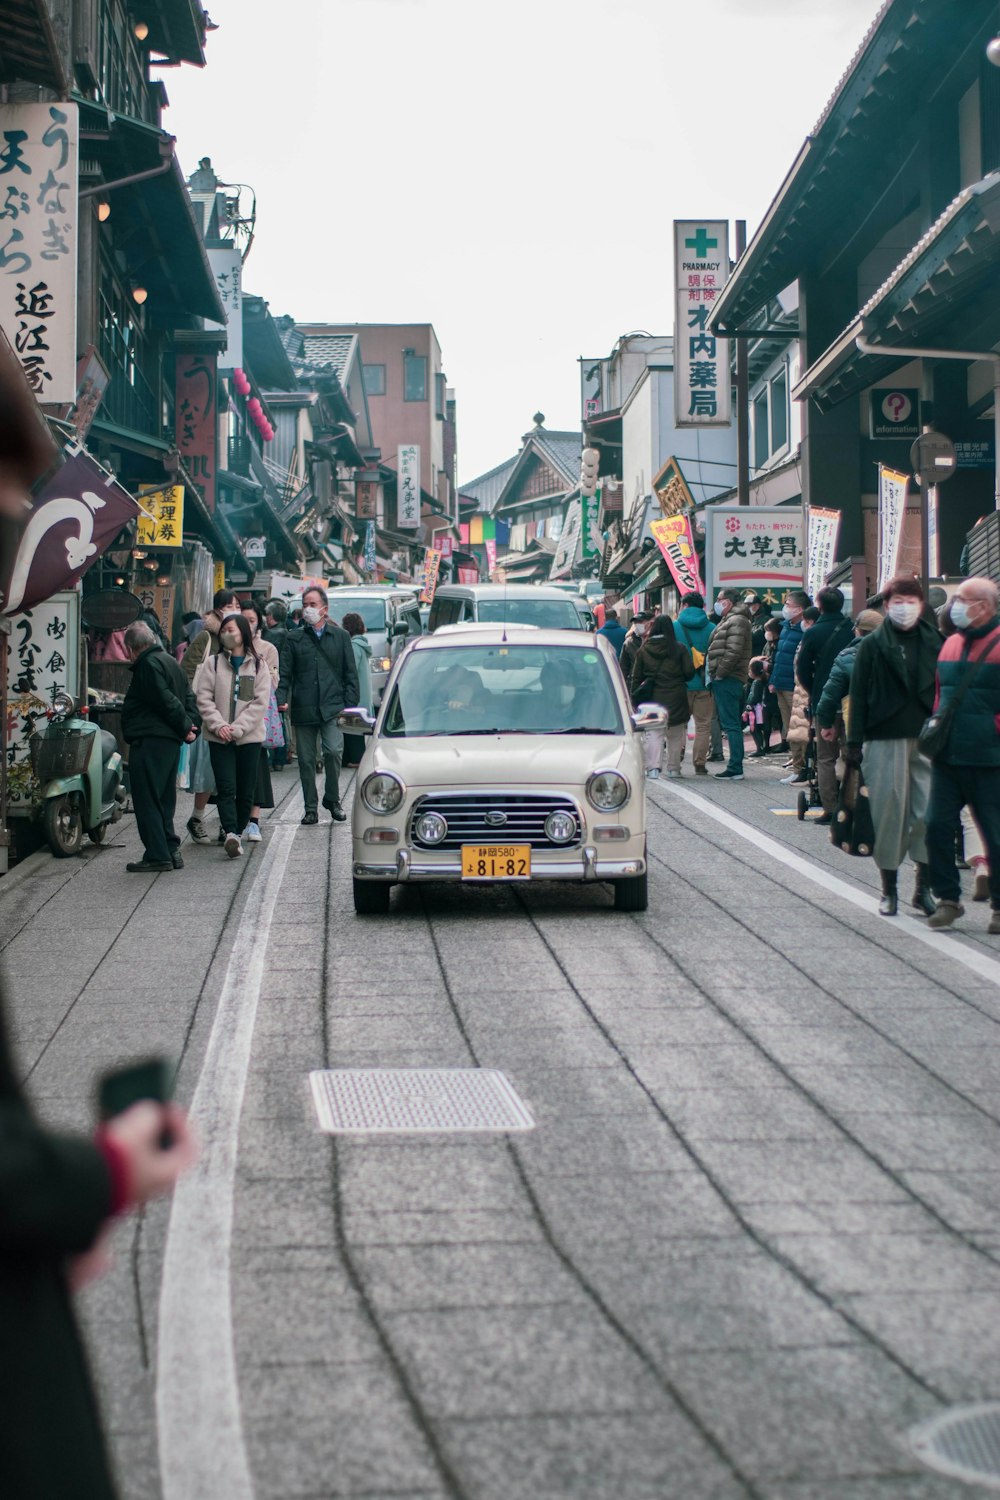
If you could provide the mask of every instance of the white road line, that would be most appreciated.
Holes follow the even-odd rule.
[[[242,1427],[231,1314],[230,1261],[234,1185],[240,1120],[270,925],[295,834],[291,826],[275,826],[238,927],[191,1112],[202,1141],[198,1166],[180,1182],[174,1197],[167,1238],[159,1311],[156,1405],[163,1500],[252,1500],[253,1492]]]
[[[670,795],[677,797],[797,873],[870,915],[878,915],[878,901],[823,868],[790,850],[749,823],[722,809],[695,793],[668,782],[660,784]],[[892,921],[893,931],[901,931],[955,962],[960,963],[980,976],[1000,986],[1000,962],[959,940],[959,934],[932,930],[918,919],[902,914]]]

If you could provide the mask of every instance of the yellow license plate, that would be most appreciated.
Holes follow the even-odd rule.
[[[463,845],[461,849],[462,863],[462,878],[468,880],[486,879],[530,879],[531,845],[486,844],[482,845]]]

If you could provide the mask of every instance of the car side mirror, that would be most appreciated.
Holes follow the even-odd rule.
[[[343,710],[337,719],[337,727],[344,733],[363,736],[372,734],[376,721],[376,717],[360,707],[350,707]]]
[[[408,635],[410,627],[407,621],[401,620],[396,623],[391,630],[394,637],[400,637]]]
[[[660,706],[655,708],[646,708],[642,713],[634,713],[630,715],[631,722],[635,731],[641,731],[666,728],[668,721],[668,711]]]

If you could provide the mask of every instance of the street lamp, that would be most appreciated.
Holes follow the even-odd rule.
[[[988,61],[996,67],[1000,67],[1000,36],[995,36],[987,45],[985,50]]]

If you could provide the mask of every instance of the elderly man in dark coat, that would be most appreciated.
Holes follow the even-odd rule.
[[[175,659],[161,646],[150,628],[141,621],[127,627],[124,642],[132,660],[132,677],[122,710],[122,733],[130,745],[130,784],[137,825],[144,848],[143,859],[125,865],[129,873],[158,873],[184,867],[174,826],[177,772],[181,744],[195,740],[201,720],[187,676]]]

